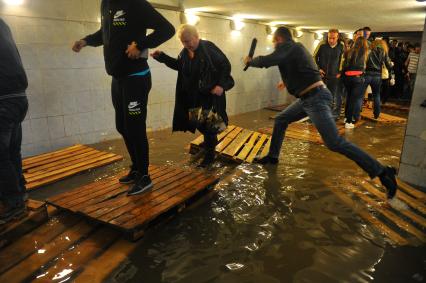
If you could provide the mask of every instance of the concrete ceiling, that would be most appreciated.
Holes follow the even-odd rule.
[[[240,16],[243,18],[254,19],[263,22],[277,22],[291,26],[304,28],[312,30],[326,30],[332,27],[336,27],[343,31],[348,32],[364,26],[369,26],[375,31],[419,31],[423,30],[425,19],[425,14],[426,2],[421,3],[414,0],[152,0],[152,2],[168,5],[177,6],[182,5],[186,9],[194,9],[195,11],[215,13],[228,16]]]

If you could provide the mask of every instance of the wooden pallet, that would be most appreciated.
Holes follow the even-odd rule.
[[[410,106],[408,105],[402,105],[394,103],[390,103],[388,102],[386,103],[381,105],[381,108],[385,110],[389,110],[398,111],[406,113],[408,113],[410,109]]]
[[[55,182],[84,171],[106,165],[123,159],[123,157],[112,153],[104,152],[95,149],[81,144],[78,144],[73,146],[56,151],[24,159],[23,162],[23,169],[25,178],[27,182],[26,187],[29,190],[33,189]]]
[[[264,109],[273,111],[280,112],[289,106],[289,104],[281,104],[277,105],[274,105],[265,107]]]
[[[27,200],[27,208],[28,214],[22,218],[15,220],[3,225],[0,225],[0,248],[7,245],[15,239],[20,237],[29,231],[33,229],[43,223],[47,221],[48,216],[46,207],[45,203],[33,200]],[[1,280],[0,280],[0,282],[6,282]]]
[[[102,282],[114,275],[114,272],[125,260],[137,245],[121,238],[119,232],[107,227],[91,223],[74,214],[66,213],[60,213],[45,223],[25,234],[0,250],[0,282],[57,282],[69,279],[73,282]]]
[[[218,181],[218,177],[207,174],[202,171],[189,170],[171,167],[150,166],[150,173],[154,186],[152,190],[146,193],[130,197],[126,194],[129,186],[118,183],[118,177],[110,178],[100,182],[96,182],[73,190],[48,199],[47,202],[56,207],[79,214],[102,223],[107,224],[121,231],[125,232],[126,237],[131,240],[135,240],[141,237],[146,228],[161,216],[172,214],[183,209],[185,205],[192,202],[214,186]]]
[[[219,155],[231,160],[241,163],[244,162],[252,163],[257,156],[264,156],[268,153],[270,145],[270,136],[232,125],[229,125],[225,131],[218,135],[218,139],[219,143],[216,147],[216,151]],[[204,142],[204,137],[201,135],[190,143],[190,153],[195,154],[201,149]]]
[[[300,140],[314,143],[319,144],[323,144],[323,141],[320,135],[314,125],[309,123],[293,123],[289,125],[286,131],[285,137],[288,138]],[[258,130],[258,131],[265,134],[272,135],[273,127],[265,127]],[[338,122],[337,125],[339,135],[344,135],[345,131],[344,124],[343,122]],[[355,127],[359,127],[366,122],[361,120],[355,124]]]
[[[378,181],[362,181],[358,182],[346,180],[339,180],[338,185],[332,185],[331,182],[326,182],[332,192],[342,200],[347,205],[356,211],[360,217],[371,224],[384,235],[393,243],[399,245],[424,245],[426,241],[426,217],[426,207],[425,203],[426,199],[426,194],[414,188],[399,180],[398,183],[399,188],[396,197],[408,205],[408,209],[404,209],[398,210],[391,207],[386,201],[385,191]]]
[[[361,117],[364,119],[371,121],[390,124],[391,123],[398,123],[402,124],[407,122],[407,119],[405,118],[400,117],[388,114],[381,112],[379,118],[377,119],[374,118],[373,110],[369,108],[364,107],[361,113]]]

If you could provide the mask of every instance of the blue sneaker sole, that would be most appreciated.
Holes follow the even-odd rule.
[[[144,187],[139,190],[131,192],[128,192],[127,195],[130,196],[140,194],[149,190],[153,187],[153,186],[152,182],[151,184]]]

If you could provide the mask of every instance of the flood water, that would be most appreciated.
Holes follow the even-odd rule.
[[[371,224],[367,224],[332,193],[325,183],[340,179],[367,178],[366,174],[351,161],[327,150],[324,146],[288,139],[283,146],[280,162],[276,167],[264,167],[253,164],[237,165],[217,160],[212,169],[223,178],[217,186],[218,194],[210,200],[190,210],[184,212],[167,222],[156,226],[145,234],[144,238],[136,243],[137,248],[110,278],[108,282],[311,282],[426,282],[426,247],[393,247]],[[368,122],[345,136],[379,159],[382,163],[398,166],[405,129],[404,125],[379,125]],[[193,166],[199,161],[190,156],[185,148],[196,136],[191,134],[175,133],[165,130],[150,134],[151,163]],[[113,174],[128,165],[127,157],[125,161],[89,172],[33,192],[30,197],[41,199]],[[255,130],[273,124],[268,118],[273,112],[263,110],[232,117],[230,123]],[[94,145],[98,148],[125,155],[124,144],[119,140]]]

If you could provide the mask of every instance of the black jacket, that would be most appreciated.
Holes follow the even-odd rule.
[[[18,51],[10,30],[6,23],[0,18],[0,100],[3,99],[12,98],[20,96],[25,96],[25,91],[28,86],[27,77]]]
[[[183,72],[185,64],[189,64],[190,61],[187,49],[184,49],[179,54],[177,59],[162,53],[156,60],[167,65],[170,68],[178,71],[178,75],[176,87],[175,104],[173,120],[173,131],[188,131],[195,132],[195,127],[189,122],[188,111],[191,107],[202,106],[205,108],[213,106],[214,103],[215,108],[226,124],[228,123],[228,117],[226,111],[226,98],[225,93],[221,96],[212,95],[209,91],[216,85],[221,86],[226,91],[230,89],[234,86],[234,82],[231,76],[231,65],[225,54],[212,42],[204,40],[200,40],[200,44],[196,51],[196,56],[200,56],[199,60],[200,64],[199,69],[202,73],[199,74],[199,80],[198,85],[187,87],[185,82],[186,78]],[[210,73],[212,82],[207,89],[200,89],[200,85],[203,78],[204,73]],[[199,95],[204,98],[199,101],[200,105],[194,105],[190,96],[192,96],[193,86],[200,92]],[[211,61],[213,68],[209,66]]]
[[[360,71],[364,73],[365,71],[366,66],[365,55],[364,57],[365,52],[364,51],[362,47],[357,54],[355,52],[349,59],[349,54],[347,53],[345,54],[344,59],[343,68],[343,72],[350,71]]]
[[[286,86],[289,93],[297,97],[305,89],[311,85],[321,80],[320,74],[318,68],[309,52],[301,43],[297,43],[292,40],[290,40],[279,45],[274,52],[269,55],[256,57],[248,64],[253,67],[266,68],[278,65],[282,79]]]
[[[336,78],[336,75],[340,73],[341,69],[341,63],[343,58],[344,52],[344,43],[339,43],[334,47],[330,46],[327,41],[322,41],[318,46],[314,53],[314,59],[319,68],[325,72],[325,78],[329,79]]]
[[[158,12],[145,0],[102,0],[101,5],[101,29],[95,33],[84,38],[88,45],[93,46],[104,45],[104,56],[107,73],[115,77],[120,77],[148,69],[147,58],[142,58],[135,60],[129,59],[125,53],[128,45],[135,41],[139,50],[156,47],[172,37],[175,32],[174,27]],[[147,29],[154,29],[153,33],[146,35]]]
[[[381,76],[382,72],[382,67],[384,63],[386,67],[389,71],[392,69],[391,61],[389,57],[384,51],[382,48],[376,47],[378,48],[373,49],[369,54],[366,66],[366,74],[376,76]]]

